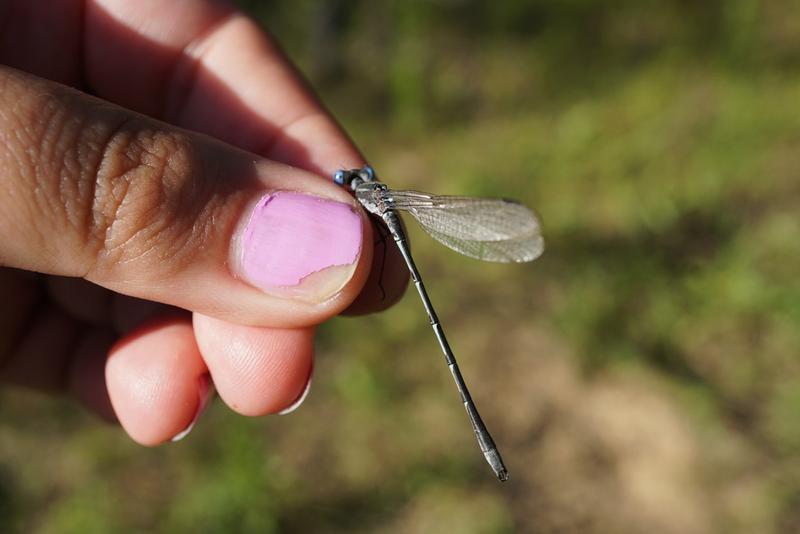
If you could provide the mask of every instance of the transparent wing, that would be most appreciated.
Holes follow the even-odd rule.
[[[501,262],[523,262],[535,260],[544,251],[544,243],[537,218],[533,212],[522,204],[509,200],[454,196],[439,196],[413,191],[397,191],[387,190],[382,195],[387,207],[406,211],[416,218],[426,232],[443,244],[460,253],[481,260]]]

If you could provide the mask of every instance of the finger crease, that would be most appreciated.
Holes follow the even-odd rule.
[[[185,106],[196,87],[199,73],[203,57],[213,49],[213,38],[219,31],[237,17],[241,15],[239,11],[233,10],[221,16],[212,22],[187,43],[178,53],[163,82],[164,89],[160,92],[165,96],[161,106],[161,117],[170,122],[177,122],[184,110]]]
[[[325,119],[324,113],[316,110],[312,110],[301,114],[283,125],[276,127],[272,135],[257,152],[259,154],[268,155],[283,141],[288,138],[290,131],[297,128],[299,125],[314,119]]]
[[[106,159],[112,152],[113,146],[121,132],[132,122],[133,117],[125,114],[115,127],[108,132],[103,143],[98,151],[98,157],[93,167],[87,171],[91,172],[89,190],[86,197],[91,199],[91,208],[86,210],[87,246],[90,251],[90,260],[82,275],[84,278],[95,269],[100,252],[105,246],[113,224],[106,221],[102,196],[99,191],[98,183],[103,177]],[[115,215],[119,208],[118,205],[115,209]],[[110,218],[112,222],[115,217]]]

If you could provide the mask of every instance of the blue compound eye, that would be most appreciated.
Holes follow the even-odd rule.
[[[366,181],[374,181],[375,179],[375,174],[374,170],[371,166],[367,165],[368,166],[364,166],[361,170],[361,173],[365,180]]]
[[[336,184],[341,185],[345,185],[346,183],[347,174],[346,171],[342,170],[337,170],[334,174],[333,179]]]

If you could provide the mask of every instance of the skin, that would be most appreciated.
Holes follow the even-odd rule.
[[[317,300],[266,295],[229,273],[230,246],[244,213],[267,189],[291,189],[357,205],[351,197],[328,178],[338,168],[364,165],[362,156],[263,30],[226,3],[198,0],[61,0],[50,2],[0,1],[0,266],[0,293],[6,297],[0,307],[0,380],[53,393],[68,393],[108,420],[119,421],[134,440],[151,446],[169,440],[191,424],[210,380],[229,407],[245,415],[275,414],[293,403],[303,391],[312,370],[314,326],[340,313],[367,313],[385,309],[401,296],[408,281],[395,248],[381,245],[373,250],[373,234],[365,214],[362,252],[352,277],[334,297]]]

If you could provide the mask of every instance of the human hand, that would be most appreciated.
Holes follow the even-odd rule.
[[[0,6],[0,266],[0,290],[6,298],[0,306],[0,380],[53,392],[67,391],[107,419],[117,419],[136,442],[153,445],[173,438],[192,425],[213,390],[237,413],[256,415],[281,412],[302,396],[311,378],[314,326],[343,311],[363,313],[386,308],[401,295],[408,280],[393,246],[374,250],[371,226],[355,201],[328,178],[336,168],[362,166],[362,157],[270,40],[250,19],[226,5],[208,0],[65,0],[58,2],[5,1]],[[385,263],[383,269],[371,269],[372,261]]]

